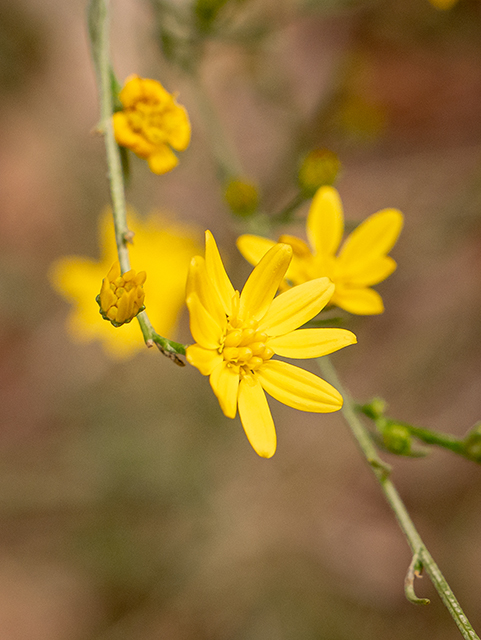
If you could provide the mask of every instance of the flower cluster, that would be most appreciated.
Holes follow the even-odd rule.
[[[355,342],[357,337],[346,329],[298,329],[304,324],[318,314],[332,296],[334,285],[325,277],[311,280],[274,297],[286,273],[293,255],[292,248],[287,244],[275,244],[254,268],[241,293],[234,289],[226,273],[213,236],[207,230],[205,258],[198,256],[192,259],[188,275],[186,299],[190,314],[190,328],[196,343],[187,348],[187,360],[209,378],[213,390],[226,416],[234,419],[238,409],[244,430],[252,446],[260,456],[270,458],[276,451],[276,433],[264,390],[282,403],[300,410],[320,413],[336,411],[342,407],[342,396],[331,385],[309,372],[288,363],[274,359],[274,354],[290,358],[311,358],[323,356]]]
[[[140,157],[146,159],[152,172],[156,174],[163,174],[173,169],[178,163],[178,158],[172,150],[181,151],[185,150],[189,145],[191,133],[190,123],[186,110],[176,102],[175,96],[166,91],[160,83],[154,80],[131,75],[118,95],[124,109],[113,114],[114,134],[119,145],[127,147]]]
[[[121,274],[120,264],[117,260],[112,266],[107,275],[102,281],[101,291],[96,299],[100,307],[100,312],[103,318],[111,322],[115,327],[119,327],[124,324],[129,322],[141,311],[145,309],[144,303],[145,293],[143,289],[143,285],[146,279],[146,272],[142,271],[137,274],[133,269]]]
[[[353,231],[340,247],[344,229],[342,204],[337,189],[325,185],[316,192],[308,214],[306,230],[309,244],[297,237],[285,235],[280,237],[279,241],[291,245],[293,253],[293,258],[285,276],[288,284],[297,285],[322,276],[328,277],[336,286],[330,303],[354,314],[369,315],[383,313],[384,307],[381,296],[371,288],[388,277],[396,269],[396,262],[387,254],[395,244],[403,226],[403,217],[400,211],[393,209],[384,209],[370,216]],[[257,264],[262,257],[275,243],[265,238],[252,235],[243,235],[238,238],[238,247],[243,256],[252,264]]]

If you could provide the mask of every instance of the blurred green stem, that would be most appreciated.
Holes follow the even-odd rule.
[[[100,121],[98,129],[104,135],[113,215],[118,256],[122,273],[131,269],[128,247],[128,243],[132,241],[133,233],[129,230],[127,222],[125,189],[119,148],[115,139],[112,121],[113,108],[112,81],[112,74],[110,58],[109,33],[110,29],[109,10],[109,0],[91,0],[89,8],[88,21],[92,52],[96,73],[100,106]],[[163,354],[170,358],[177,364],[184,365],[177,354],[185,355],[185,346],[171,341],[156,333],[145,311],[137,316],[146,345],[150,347],[155,344]]]
[[[368,431],[363,425],[356,412],[356,406],[350,397],[348,392],[344,389],[329,358],[326,356],[317,360],[323,376],[338,389],[344,399],[344,404],[341,411],[353,434],[360,448],[380,485],[386,499],[393,511],[412,551],[413,559],[407,573],[405,584],[406,595],[410,601],[416,604],[427,604],[426,599],[417,598],[414,592],[413,584],[415,576],[420,574],[424,567],[443,602],[456,623],[463,637],[467,640],[480,640],[464,613],[455,596],[417,531],[406,508],[389,476],[389,468],[380,459]]]

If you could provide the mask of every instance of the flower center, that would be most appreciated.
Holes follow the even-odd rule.
[[[253,318],[247,321],[241,321],[236,317],[231,316],[228,320],[227,330],[222,344],[218,351],[223,355],[228,367],[232,367],[234,370],[242,375],[247,375],[259,368],[265,362],[274,356],[274,351],[266,345],[268,334],[257,330],[258,325],[258,321]]]
[[[128,112],[129,123],[134,131],[141,134],[150,142],[154,144],[158,144],[166,142],[169,136],[171,125],[169,121],[170,110],[168,104],[151,103],[144,101],[140,101],[136,103],[135,107]]]

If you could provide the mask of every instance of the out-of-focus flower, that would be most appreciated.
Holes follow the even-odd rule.
[[[146,278],[146,272],[142,271],[137,274],[133,269],[121,274],[120,262],[116,261],[112,266],[107,275],[103,280],[100,293],[96,299],[100,307],[100,312],[103,318],[111,322],[113,326],[117,327],[130,322],[141,311],[145,309],[144,303],[145,295],[143,288]]]
[[[291,261],[292,249],[288,244],[276,244],[266,254],[252,272],[241,293],[235,291],[226,273],[213,236],[207,230],[205,259],[198,256],[192,259],[189,270],[186,299],[190,314],[190,328],[196,344],[187,347],[187,361],[206,375],[225,415],[234,419],[238,407],[242,425],[253,448],[260,456],[270,458],[276,451],[276,431],[264,391],[283,403],[299,410],[321,413],[336,411],[342,407],[342,396],[331,385],[309,372],[285,362],[273,359],[274,354],[290,358],[314,358],[331,353],[356,341],[355,335],[348,330],[335,328],[297,329],[319,313],[331,297],[334,287],[326,277],[312,280],[274,297]]]
[[[152,172],[156,174],[163,174],[173,169],[178,163],[178,158],[172,150],[183,151],[189,146],[191,131],[189,119],[185,108],[177,103],[175,96],[167,92],[160,83],[154,80],[142,78],[136,75],[132,75],[127,78],[126,83],[118,95],[124,109],[113,114],[114,133],[118,144],[130,149],[140,157],[146,159]]]
[[[128,249],[133,268],[143,267],[149,275],[143,287],[148,305],[149,318],[158,333],[171,338],[175,333],[177,319],[184,303],[186,277],[191,257],[199,252],[194,230],[188,226],[174,223],[161,214],[155,213],[143,220],[129,209],[129,228],[135,233],[134,242]],[[79,256],[67,256],[56,261],[51,267],[50,278],[55,289],[73,305],[68,321],[69,334],[75,342],[89,342],[100,339],[106,352],[114,358],[127,358],[146,348],[137,322],[133,322],[116,329],[102,319],[95,299],[101,282],[117,257],[111,211],[107,211],[101,217],[99,223],[99,238],[102,258],[98,261]]]
[[[457,5],[458,0],[429,0],[429,1],[432,5],[438,9],[443,10],[447,10],[454,6],[456,3]]]
[[[259,201],[259,194],[255,185],[246,181],[235,179],[237,180],[231,180],[226,186],[224,194],[225,200],[233,213],[240,216],[245,217],[253,214],[257,209]]]
[[[326,186],[319,189],[312,202],[307,219],[307,235],[309,244],[294,236],[282,235],[279,240],[292,246],[293,258],[286,275],[287,282],[296,285],[326,275],[335,285],[335,290],[330,303],[354,314],[369,315],[383,313],[384,307],[381,296],[371,288],[388,277],[396,268],[396,262],[387,254],[395,244],[403,226],[403,217],[400,211],[393,209],[384,209],[370,216],[357,227],[346,239],[338,251],[342,239],[344,227],[342,204],[336,188]],[[268,239],[252,235],[243,235],[238,238],[237,245],[243,256],[252,264],[257,264],[262,257],[275,243]]]
[[[336,154],[328,149],[315,149],[307,154],[303,161],[299,170],[298,181],[301,191],[306,198],[312,198],[317,190],[320,186],[332,185],[335,181],[339,173],[341,166],[340,160]]]

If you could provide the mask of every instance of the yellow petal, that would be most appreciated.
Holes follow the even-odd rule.
[[[251,264],[255,266],[259,263],[262,258],[276,243],[269,239],[254,235],[249,234],[245,234],[238,237],[236,244],[238,249],[244,258]]]
[[[132,74],[126,78],[124,86],[119,94],[119,98],[124,107],[129,107],[135,104],[139,100],[143,97],[143,82],[141,78],[136,74]]]
[[[382,313],[384,309],[382,298],[377,292],[369,288],[351,288],[337,287],[331,301],[333,305],[335,305],[353,314],[362,315],[374,315]]]
[[[225,328],[220,326],[212,317],[201,303],[198,296],[193,292],[186,300],[187,306],[189,310],[191,334],[196,342],[206,349],[216,349],[220,347],[221,338],[224,332]]]
[[[328,278],[318,278],[294,287],[276,297],[273,301],[268,311],[259,324],[258,330],[264,332],[273,337],[283,335],[296,329],[317,315],[333,296],[334,286]]]
[[[268,251],[268,252],[254,269],[245,284],[240,297],[239,314],[241,318],[252,316],[258,320],[264,316],[272,301],[277,290],[284,277],[292,256],[292,249],[289,245],[283,244],[277,244]]]
[[[220,327],[224,327],[226,320],[226,316],[220,296],[215,287],[212,281],[208,275],[204,258],[196,255],[190,262],[186,288],[186,298],[189,298],[191,293],[195,293],[198,295],[200,302],[217,324]]]
[[[110,286],[110,282],[107,278],[103,278],[102,282],[100,294],[100,305],[102,310],[106,311],[113,305],[117,302],[117,298],[113,292]]]
[[[344,225],[342,204],[338,193],[335,188],[328,186],[324,186],[317,191],[314,197],[308,214],[306,230],[309,242],[316,253],[323,256],[328,255],[333,255],[337,250],[343,234]]]
[[[241,381],[239,387],[238,399],[239,413],[244,430],[251,445],[259,456],[266,458],[272,457],[276,450],[277,441],[274,423],[272,417],[264,392],[259,382],[255,376],[246,376]]]
[[[197,344],[189,346],[186,351],[186,357],[188,362],[195,367],[204,375],[209,376],[212,372],[223,360],[222,356],[215,350],[205,349]]]
[[[268,341],[267,346],[273,349],[276,354],[290,358],[317,358],[334,352],[346,346],[357,343],[357,338],[352,332],[345,329],[335,328],[313,328],[311,329],[299,329],[278,337],[273,338]]]
[[[177,157],[167,145],[160,146],[156,146],[155,149],[148,158],[149,169],[155,174],[160,175],[170,171],[177,166],[179,161]]]
[[[226,315],[230,315],[232,310],[232,301],[235,291],[226,272],[220,255],[214,238],[210,231],[205,231],[205,261],[207,273],[220,296]]]
[[[400,211],[393,209],[385,209],[370,216],[351,233],[344,243],[339,254],[339,258],[344,264],[355,263],[365,263],[370,262],[374,259],[385,255],[391,250],[397,240],[403,225],[403,216]]]
[[[355,262],[344,264],[338,260],[338,269],[343,281],[347,284],[357,287],[372,286],[386,279],[396,269],[397,265],[395,261],[389,256],[383,256],[377,258],[370,262],[354,263]]]
[[[343,403],[342,397],[338,391],[328,383],[315,375],[298,367],[281,361],[269,360],[257,370],[256,374],[264,390],[280,402],[299,410],[319,413],[332,412],[341,408]]]
[[[183,151],[189,146],[191,135],[191,127],[187,112],[185,108],[175,103],[173,112],[171,113],[169,118],[166,119],[166,124],[169,128],[168,141],[171,146],[178,151]]]
[[[230,418],[234,418],[237,410],[237,401],[239,385],[239,374],[234,368],[230,366],[225,361],[221,361],[213,370],[209,379],[211,386],[225,415]]]

